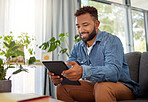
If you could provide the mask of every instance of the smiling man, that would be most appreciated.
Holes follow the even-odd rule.
[[[62,75],[69,79],[70,80],[75,81],[79,80],[81,84],[80,86],[74,85],[61,85],[60,83],[63,79],[58,76],[55,76],[54,73],[49,73],[50,76],[53,83],[58,84],[57,87],[57,98],[64,101],[68,102],[72,102],[76,101],[81,102],[115,102],[118,100],[129,100],[134,99],[138,92],[138,89],[139,85],[130,78],[128,65],[127,64],[125,58],[122,44],[119,38],[109,33],[100,31],[98,28],[100,23],[98,19],[98,16],[96,8],[87,6],[87,7],[80,8],[80,9],[76,11],[75,15],[76,19],[76,24],[77,30],[82,40],[76,44],[74,46],[70,54],[69,59],[66,64],[72,66],[69,70],[63,71]]]

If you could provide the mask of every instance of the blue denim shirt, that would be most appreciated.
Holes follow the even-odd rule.
[[[94,43],[88,56],[87,51],[87,44],[82,41],[81,41],[74,45],[70,54],[68,62],[69,61],[74,61],[81,65],[83,68],[83,72],[82,79],[85,79],[95,83],[96,82],[106,82],[104,81],[111,82],[120,82],[126,85],[127,86],[137,95],[139,86],[137,83],[132,80],[131,79],[129,73],[129,69],[125,59],[124,52],[122,44],[120,40],[117,36],[110,34],[106,32],[102,32],[99,30],[98,29],[98,33]]]

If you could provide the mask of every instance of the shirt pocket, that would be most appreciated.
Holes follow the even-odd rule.
[[[85,58],[77,58],[77,63],[80,65],[86,65],[87,63],[87,59]]]

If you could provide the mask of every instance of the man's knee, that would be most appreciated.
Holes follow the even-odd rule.
[[[101,92],[102,94],[102,91],[110,91],[111,89],[110,84],[113,82],[99,82],[101,83],[96,83],[94,87],[94,91]]]
[[[95,99],[97,102],[112,102],[116,100],[114,96],[114,94],[112,88],[110,87],[112,83],[113,82],[99,82],[101,83],[96,83],[94,87],[94,91]]]
[[[99,82],[101,83],[96,83],[94,87],[94,93],[95,97],[99,96],[103,96],[101,95],[106,96],[112,96],[113,98],[114,94],[114,91],[111,86],[113,85],[110,85],[114,82]]]

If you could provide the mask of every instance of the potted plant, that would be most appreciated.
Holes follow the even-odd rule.
[[[23,71],[27,72],[27,69],[23,68],[21,64],[18,64],[17,60],[15,64],[15,65],[11,63],[10,64],[10,59],[16,57],[21,56],[19,55],[24,56],[24,52],[17,49],[20,47],[18,45],[17,47],[15,41],[12,41],[9,43],[4,42],[5,47],[6,45],[6,49],[5,51],[3,50],[4,55],[6,58],[5,60],[1,59],[0,60],[0,92],[10,92],[11,90],[11,79],[10,81],[11,76],[21,72]],[[15,68],[18,67],[12,74],[13,75],[10,75],[7,79],[6,76],[7,70],[11,68]]]
[[[15,40],[13,35],[9,34],[11,35],[0,36],[0,39],[4,40],[3,41],[3,46],[0,50],[0,55],[2,55],[6,58],[0,58],[0,92],[10,92],[11,90],[11,82],[10,78],[13,77],[11,76],[17,74],[23,71],[26,72],[28,72],[27,69],[23,68],[22,63],[19,62],[20,58],[19,59],[17,58],[21,56],[24,60],[24,57],[25,55],[23,50],[21,49],[25,46],[27,48],[29,44],[30,44],[32,40],[33,40],[35,39],[30,39],[30,37],[26,34],[28,33],[22,33],[20,37],[19,35],[17,40]],[[13,75],[10,75],[7,79],[6,76],[7,72],[9,68],[13,68],[15,69],[12,74]],[[29,53],[33,54],[33,50],[32,49],[28,49]],[[33,61],[31,60],[30,64],[33,63],[34,59]],[[25,60],[22,61],[25,63]],[[14,59],[16,60],[11,60]],[[10,33],[12,33],[11,31]]]
[[[59,34],[59,35],[57,39],[54,38],[56,37],[52,37],[50,40],[43,43],[38,47],[42,49],[43,50],[47,50],[45,51],[50,52],[55,51],[55,49],[59,47],[60,49],[59,53],[64,54],[68,55],[66,56],[68,57],[71,50],[70,51],[69,45],[67,39],[68,36],[69,38],[69,34],[67,33],[63,33]],[[74,40],[75,38],[74,42],[76,43],[80,41],[81,40],[78,34],[76,36],[75,34]],[[62,47],[62,43],[66,42],[64,43],[66,43],[67,47],[63,48],[65,47]]]

